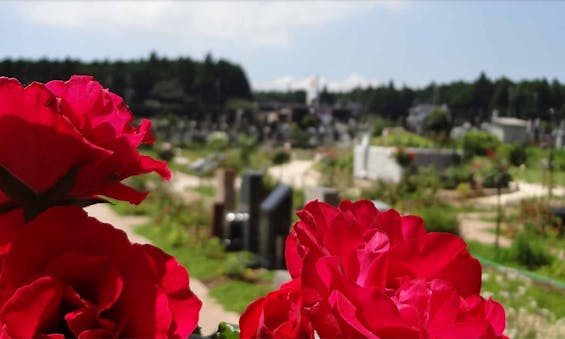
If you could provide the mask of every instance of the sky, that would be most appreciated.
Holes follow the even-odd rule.
[[[40,1],[0,1],[0,58],[59,58],[70,57],[86,60],[147,58],[151,50],[168,57],[186,56],[202,60],[207,53],[240,64],[245,70],[254,89],[276,89],[281,90],[307,88],[315,76],[320,84],[334,90],[347,90],[357,86],[379,85],[394,81],[395,85],[423,86],[433,81],[441,83],[458,80],[474,80],[482,70],[491,78],[505,76],[515,80],[543,77],[565,81],[565,1],[532,2],[522,1],[437,1],[420,1],[284,2],[241,1],[235,2],[211,1],[138,1],[134,2],[96,1]]]

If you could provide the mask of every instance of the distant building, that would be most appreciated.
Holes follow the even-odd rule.
[[[419,104],[410,108],[408,116],[406,120],[406,125],[408,129],[414,132],[419,134],[423,133],[424,129],[424,121],[434,110],[439,109],[446,112],[449,117],[449,111],[448,106],[444,104],[440,106],[432,104]]]
[[[482,129],[498,137],[501,142],[506,143],[521,143],[529,141],[528,140],[529,121],[511,117],[498,117],[496,113],[494,113],[490,123],[482,123]]]

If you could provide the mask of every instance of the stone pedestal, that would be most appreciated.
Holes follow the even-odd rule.
[[[336,207],[339,203],[339,196],[338,192],[335,188],[327,187],[312,187],[305,190],[305,201],[307,202],[311,201],[316,200],[327,203]]]

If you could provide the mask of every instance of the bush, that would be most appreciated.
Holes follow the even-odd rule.
[[[431,148],[436,147],[436,143],[434,141],[413,133],[405,131],[398,131],[392,133],[385,136],[377,137],[372,138],[371,144],[379,146],[387,146],[396,147],[401,146],[405,147],[426,148]]]
[[[456,190],[460,197],[464,199],[469,198],[471,195],[472,189],[470,184],[465,182],[461,183],[459,183],[456,188]]]
[[[284,150],[277,150],[273,155],[271,160],[274,165],[280,165],[286,163],[290,161],[290,153]]]
[[[549,230],[553,230],[559,237],[565,233],[565,227],[561,224],[561,219],[553,214],[547,201],[540,199],[534,198],[532,199],[525,199],[520,201],[519,211],[520,218],[529,230],[543,236],[547,235]]]
[[[415,214],[420,216],[424,220],[424,224],[425,228],[428,232],[446,232],[454,234],[459,235],[459,227],[456,213],[446,210],[442,208],[427,208],[419,210]]]
[[[248,266],[252,264],[255,260],[255,256],[251,253],[247,252],[239,252],[230,254],[224,264],[222,271],[223,274],[233,279],[238,280],[247,280],[248,273]]]
[[[455,189],[459,185],[463,183],[467,183],[471,186],[474,182],[474,176],[472,170],[470,166],[464,166],[460,166],[450,167],[446,170],[445,174],[442,179],[441,184],[443,188],[448,189]]]
[[[526,148],[523,146],[518,144],[514,144],[509,147],[507,161],[514,166],[519,166],[526,163],[527,159],[527,155]]]
[[[161,160],[163,160],[167,162],[171,161],[174,157],[174,153],[172,149],[161,149],[157,151],[157,157]]]
[[[512,176],[508,172],[502,171],[498,167],[493,167],[486,172],[483,181],[483,187],[490,188],[495,188],[499,187],[504,188],[508,187],[510,182],[512,181]]]
[[[495,136],[489,133],[481,131],[470,131],[466,133],[462,140],[463,146],[462,144],[465,158],[469,159],[475,156],[485,156],[489,150],[496,150],[501,144],[500,140]]]
[[[228,136],[225,132],[217,131],[209,134],[207,139],[208,145],[210,148],[216,151],[221,151],[226,149],[229,145],[229,138]]]
[[[546,249],[542,239],[526,230],[518,234],[518,235],[512,244],[511,251],[512,255],[518,263],[530,269],[535,269],[552,263],[553,258]]]

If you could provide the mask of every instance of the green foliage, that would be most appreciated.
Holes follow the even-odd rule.
[[[508,187],[510,182],[512,181],[512,177],[510,173],[501,170],[495,166],[493,166],[486,172],[483,178],[483,187],[490,188],[495,188],[499,187],[503,188]]]
[[[459,195],[460,198],[465,199],[470,197],[472,192],[472,190],[471,185],[467,182],[462,182],[457,185],[456,190]]]
[[[272,290],[272,286],[269,284],[258,284],[256,283],[252,284],[247,282],[236,280],[231,280],[227,282],[213,287],[209,290],[209,295],[223,305],[226,310],[241,313],[245,310],[249,303],[265,295]]]
[[[207,141],[210,148],[217,151],[222,151],[226,149],[228,147],[229,143],[229,138],[225,132],[216,131],[208,135],[208,139]]]
[[[285,92],[275,91],[258,91],[253,93],[254,98],[260,102],[270,102],[295,103],[306,103],[306,91],[302,90],[298,90],[290,91],[290,90]]]
[[[201,195],[208,197],[214,197],[216,190],[215,186],[201,185],[196,187],[193,190]]]
[[[451,127],[451,122],[449,121],[449,117],[446,111],[436,108],[426,117],[423,123],[424,132],[429,135],[435,140],[441,143],[445,142],[449,135]]]
[[[375,137],[379,137],[381,136],[383,131],[386,126],[385,122],[382,118],[378,117],[377,116],[374,120],[373,118],[372,127],[373,127],[372,132],[372,136]]]
[[[290,129],[290,137],[293,147],[303,148],[307,148],[311,147],[310,143],[309,142],[309,138],[310,138],[308,133],[297,125],[293,123]]]
[[[435,142],[431,140],[413,133],[406,131],[396,131],[398,132],[393,132],[385,136],[377,137],[372,138],[371,143],[372,145],[381,146],[389,146],[394,147],[401,146],[405,147],[424,148],[433,148],[437,146]]]
[[[271,158],[274,165],[280,165],[289,162],[291,157],[289,152],[288,152],[284,150],[278,150],[274,152]]]
[[[238,149],[242,166],[246,168],[249,167],[251,155],[256,151],[257,137],[240,134],[237,141]]]
[[[146,58],[126,61],[100,61],[84,62],[72,59],[56,60],[43,59],[35,61],[22,59],[18,60],[5,59],[0,62],[0,74],[17,78],[25,84],[35,81],[46,82],[55,79],[66,79],[75,74],[86,74],[93,75],[106,87],[127,99],[127,103],[137,115],[163,115],[169,113],[177,115],[190,115],[194,118],[201,118],[203,113],[216,114],[219,106],[234,98],[250,100],[252,97],[249,83],[243,69],[239,66],[221,59],[216,61],[209,55],[202,61],[195,61],[187,57],[183,57],[172,59],[159,56],[154,52]]]
[[[229,324],[224,322],[221,322],[218,327],[218,329],[215,337],[219,339],[239,339],[240,335],[240,330],[238,325]]]
[[[316,165],[316,168],[321,175],[321,185],[322,185],[340,188],[349,188],[352,181],[353,169],[353,153],[351,149],[344,150],[340,149],[333,149],[327,151]]]
[[[407,151],[402,147],[397,147],[397,148],[393,155],[397,163],[403,168],[405,168],[409,166],[412,162],[415,156],[415,153],[408,151]]]
[[[174,153],[172,149],[161,149],[157,151],[157,158],[161,160],[163,160],[167,162],[171,161],[174,157]]]
[[[515,166],[519,166],[527,163],[527,151],[525,145],[517,144],[508,145],[503,145],[499,148],[499,152],[506,158],[511,165]]]
[[[469,159],[475,156],[485,156],[489,150],[493,151],[497,149],[501,143],[499,139],[495,136],[489,133],[481,131],[470,131],[463,136],[462,142],[463,150],[465,158]]]
[[[254,260],[254,256],[252,253],[242,252],[237,252],[229,255],[224,263],[223,270],[223,274],[232,279],[239,280],[246,280],[247,266]]]
[[[448,189],[454,189],[461,184],[467,184],[471,186],[474,182],[474,177],[473,172],[470,165],[459,165],[450,167],[446,170],[445,175],[442,177],[441,184],[442,187]]]
[[[528,229],[540,235],[545,236],[552,233],[560,237],[565,234],[565,225],[563,225],[560,218],[554,215],[547,200],[535,198],[530,199],[524,199],[520,201],[519,210],[520,219]]]
[[[512,244],[511,251],[512,257],[516,259],[517,263],[529,269],[535,269],[550,264],[553,260],[553,258],[547,250],[543,241],[537,237],[532,236],[531,232],[527,231],[520,232]]]
[[[413,214],[420,216],[424,220],[424,224],[425,228],[428,232],[446,232],[454,234],[459,235],[459,228],[458,224],[457,215],[454,211],[447,210],[444,208],[427,208],[425,209],[415,210]]]
[[[257,110],[257,106],[252,102],[248,100],[242,99],[231,99],[226,102],[226,103],[224,107],[224,110],[230,112],[237,112],[239,111],[247,113],[255,113]]]

